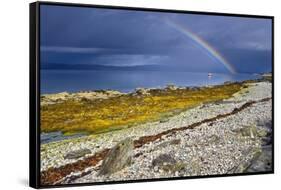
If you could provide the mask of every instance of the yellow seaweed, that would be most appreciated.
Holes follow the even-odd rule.
[[[76,100],[72,99],[50,105],[41,105],[41,132],[61,131],[66,134],[71,134],[79,132],[85,132],[95,134],[130,127],[142,123],[159,120],[164,117],[168,117],[187,109],[204,103],[217,101],[228,98],[241,89],[242,84],[238,83],[222,85],[212,87],[208,87],[197,89],[166,89],[150,90],[148,95],[136,95],[128,94],[106,99],[82,100]]]

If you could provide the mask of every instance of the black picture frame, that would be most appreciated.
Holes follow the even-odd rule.
[[[179,180],[200,178],[224,177],[266,174],[274,174],[274,82],[274,16],[239,14],[212,12],[189,11],[185,10],[174,10],[150,8],[132,7],[119,6],[99,5],[72,3],[65,3],[41,1],[39,2],[30,3],[29,8],[29,35],[30,43],[29,51],[30,55],[29,96],[29,121],[30,125],[29,132],[29,185],[34,188],[44,188],[67,187],[82,186],[106,184],[131,183],[170,180]],[[211,175],[205,176],[180,177],[155,179],[137,180],[116,181],[106,182],[100,182],[76,184],[56,185],[46,185],[42,186],[40,183],[40,26],[40,5],[70,6],[73,7],[81,7],[100,8],[124,10],[159,12],[189,14],[211,15],[218,16],[244,17],[249,18],[261,18],[270,19],[272,23],[272,95],[272,165],[272,171],[264,172],[236,174]]]

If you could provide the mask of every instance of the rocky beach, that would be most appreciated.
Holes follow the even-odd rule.
[[[63,125],[59,125],[51,131],[44,128],[45,132],[40,135],[44,135],[45,143],[41,143],[41,185],[51,185],[133,180],[195,176],[248,173],[255,172],[272,172],[272,85],[270,76],[265,76],[262,80],[246,81],[236,84],[225,84],[220,87],[212,86],[203,88],[204,93],[211,93],[231,85],[234,93],[230,95],[223,94],[220,99],[215,97],[210,100],[202,99],[201,103],[173,105],[177,109],[173,109],[169,114],[149,118],[149,120],[139,119],[133,125],[126,119],[126,125],[120,122],[122,127],[115,127],[110,130],[95,130],[93,134],[88,131],[84,134],[79,135],[81,131],[59,134],[54,130],[58,128],[64,129],[63,126],[75,121],[66,119]],[[97,102],[127,96],[120,92],[111,90],[103,91],[71,93],[66,92],[53,95],[45,95],[41,97],[41,105],[47,110],[46,106],[53,106],[70,100],[72,104],[79,102],[89,103],[93,101]],[[129,96],[136,99],[140,97],[148,101],[150,97],[158,89],[138,89]],[[165,90],[171,95],[175,90],[188,97],[188,93],[203,90],[197,88],[189,89],[187,93],[184,89],[170,85]],[[49,139],[49,133],[55,133],[55,140]],[[157,91],[157,95],[161,92]]]

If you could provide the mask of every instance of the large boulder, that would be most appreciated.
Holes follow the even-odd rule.
[[[122,141],[121,141],[110,150],[103,162],[101,166],[101,168],[98,174],[99,176],[102,175],[110,175],[122,169],[131,164],[132,157],[133,153],[134,143],[133,145],[133,141],[131,138],[127,138]]]

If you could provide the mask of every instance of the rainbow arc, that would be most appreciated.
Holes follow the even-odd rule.
[[[201,38],[193,32],[187,28],[175,22],[170,20],[171,19],[167,19],[165,20],[168,25],[184,35],[190,39],[198,45],[204,50],[213,58],[224,65],[225,67],[230,73],[235,74],[236,72],[235,68],[222,56],[219,52],[206,41],[202,38]]]

